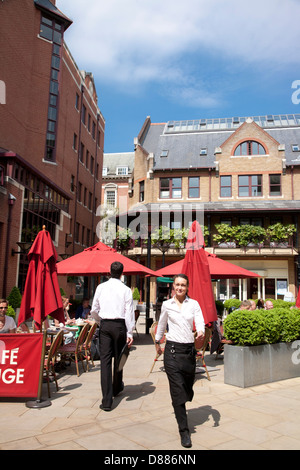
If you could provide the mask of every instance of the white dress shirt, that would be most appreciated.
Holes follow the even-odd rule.
[[[200,306],[198,302],[186,296],[186,297],[182,304],[181,309],[177,304],[174,297],[164,302],[163,302],[159,321],[155,338],[157,341],[161,340],[165,332],[168,323],[168,331],[166,334],[166,338],[168,341],[172,341],[180,343],[194,343],[193,325],[195,321],[195,327],[197,332],[202,331],[204,334],[205,328],[205,324]]]
[[[131,289],[124,284],[120,279],[112,278],[107,281],[97,286],[92,304],[91,315],[98,324],[101,319],[124,319],[126,324],[127,332],[127,337],[132,337],[135,324],[135,319],[133,307],[133,301]]]

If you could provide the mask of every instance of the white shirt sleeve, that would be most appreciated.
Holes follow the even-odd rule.
[[[125,298],[125,320],[127,331],[127,336],[132,338],[133,334],[133,330],[135,326],[135,317],[133,305],[133,299],[131,290],[128,287]]]
[[[155,338],[156,341],[160,341],[163,337],[164,334],[166,330],[168,319],[168,312],[164,301],[162,304],[160,317],[159,320],[156,333]]]
[[[195,325],[197,333],[198,333],[201,331],[203,334],[205,331],[205,324],[201,308],[198,302],[196,300],[195,303],[195,310],[194,317]]]

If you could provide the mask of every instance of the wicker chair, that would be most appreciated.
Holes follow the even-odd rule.
[[[150,333],[154,343],[155,345],[155,335],[157,330],[158,322],[159,321],[154,321],[150,328]],[[165,332],[162,339],[160,341],[161,344],[161,348],[164,354],[164,352],[166,339]],[[160,356],[160,355],[156,353],[150,372],[150,374],[153,370],[155,364]],[[161,356],[163,357],[163,353]]]
[[[55,367],[56,357],[58,353],[58,350],[61,345],[63,338],[63,331],[59,331],[59,332],[55,337],[53,340],[48,353],[44,361],[44,371],[47,382],[48,389],[48,393],[49,399],[51,395],[50,392],[50,375],[52,375],[55,381],[57,392],[58,390],[58,384],[56,375],[55,371]]]

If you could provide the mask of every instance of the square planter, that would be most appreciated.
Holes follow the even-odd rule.
[[[225,344],[224,351],[224,383],[244,388],[262,384],[300,376],[300,361],[297,352],[300,346],[300,341],[295,341],[291,343],[285,343],[267,344],[255,346],[235,346]]]

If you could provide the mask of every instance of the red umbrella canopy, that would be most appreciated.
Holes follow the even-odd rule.
[[[257,278],[261,276],[253,272],[238,266],[222,259],[204,250],[207,257],[211,278],[216,279],[228,279],[251,278]],[[183,262],[184,264],[184,259],[178,261],[156,271],[156,276],[171,276],[182,272]]]
[[[205,323],[205,325],[217,320],[217,312],[212,287],[210,270],[209,269],[208,258],[205,253],[204,246],[204,240],[199,222],[194,221],[190,228],[186,245],[186,253],[181,272],[189,277],[189,284],[188,295],[193,299],[197,300],[202,310]]]
[[[64,316],[62,300],[58,282],[56,267],[57,254],[49,232],[43,229],[38,234],[28,254],[29,266],[25,284],[25,288],[23,293],[18,322],[19,326],[23,322],[32,317],[37,324],[41,327],[43,322],[48,315],[56,319],[60,322],[64,323]]]
[[[300,309],[300,287],[298,293],[296,300],[296,303],[295,304],[296,308]]]
[[[112,248],[100,242],[67,259],[57,263],[57,273],[60,275],[89,275],[110,274],[110,267],[113,262],[118,261],[122,263],[124,267],[124,274],[141,274],[154,276],[158,275],[154,271],[122,255]]]

